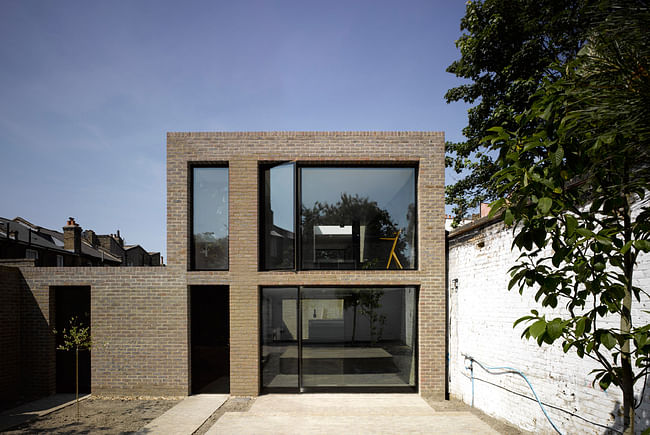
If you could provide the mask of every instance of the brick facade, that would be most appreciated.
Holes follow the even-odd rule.
[[[94,342],[91,361],[92,393],[97,394],[142,395],[187,395],[190,391],[188,288],[193,285],[218,285],[230,291],[230,392],[234,395],[259,395],[259,287],[264,286],[330,285],[335,286],[419,286],[418,381],[421,394],[443,396],[445,389],[445,330],[444,135],[438,132],[295,132],[291,133],[169,133],[167,148],[167,228],[168,268],[36,267],[24,264],[0,268],[0,304],[4,321],[0,339],[11,358],[3,360],[8,369],[0,378],[2,391],[15,391],[9,379],[19,369],[22,375],[22,390],[33,396],[50,394],[56,391],[56,356],[53,329],[56,317],[54,286],[88,286],[91,294],[91,325]],[[409,163],[418,165],[417,190],[418,216],[418,270],[260,272],[258,266],[258,167],[261,162],[291,161],[332,163]],[[189,271],[189,164],[202,162],[229,164],[229,271]],[[16,336],[20,337],[20,367],[12,362],[16,354]]]
[[[445,388],[445,341],[444,143],[443,132],[243,132],[239,133],[168,133],[167,141],[168,269],[186,277],[187,285],[227,285],[230,289],[231,393],[235,395],[256,395],[259,391],[259,288],[263,286],[340,285],[378,286],[397,285],[419,286],[419,388],[421,394],[443,396]],[[258,167],[261,162],[294,161],[316,163],[416,163],[419,167],[417,183],[418,221],[418,270],[390,271],[323,271],[267,272],[258,270]],[[198,163],[229,164],[229,220],[230,266],[228,271],[189,271],[189,166]]]

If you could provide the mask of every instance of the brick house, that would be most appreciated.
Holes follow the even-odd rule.
[[[203,391],[220,391],[238,395],[256,395],[264,392],[355,391],[412,391],[442,397],[445,393],[445,323],[444,134],[439,132],[237,132],[229,133],[167,133],[167,239],[168,259],[166,268],[0,268],[4,295],[20,295],[10,303],[20,306],[18,340],[6,340],[16,359],[32,361],[33,367],[3,362],[32,394],[48,394],[57,390],[55,339],[51,331],[74,296],[87,293],[94,343],[89,371],[90,387],[93,393],[183,395]]]

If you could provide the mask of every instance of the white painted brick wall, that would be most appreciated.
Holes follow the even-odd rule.
[[[463,355],[470,355],[487,366],[509,366],[524,372],[542,401],[567,412],[547,407],[547,411],[555,423],[565,433],[607,433],[606,427],[621,430],[622,393],[614,385],[604,392],[598,385],[592,387],[593,377],[588,373],[599,365],[588,358],[581,359],[572,351],[564,355],[560,343],[538,347],[535,340],[520,339],[524,326],[511,327],[515,320],[529,313],[531,309],[553,314],[551,310],[543,311],[534,300],[534,290],[527,290],[522,296],[515,290],[508,292],[509,270],[517,258],[517,253],[511,252],[512,232],[499,223],[491,225],[463,240],[462,235],[451,241],[449,251],[449,359],[450,395],[470,404],[472,399],[471,383]],[[522,378],[514,374],[490,375],[475,364],[474,405],[488,414],[510,422],[526,430],[541,433],[555,433],[532,397],[532,393]],[[635,274],[635,285],[650,291],[650,257],[640,257]],[[650,384],[645,389],[645,402],[637,411],[636,427],[638,433],[650,426]],[[633,316],[645,323],[650,322],[650,315],[641,311],[650,309],[650,299],[646,298],[639,303],[633,300]],[[640,397],[643,381],[638,381],[636,394]],[[458,279],[456,289],[453,284],[453,279]],[[485,242],[483,247],[477,246],[480,241]]]

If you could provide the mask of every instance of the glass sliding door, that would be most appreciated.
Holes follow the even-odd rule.
[[[285,288],[263,288],[261,292],[261,369],[262,387],[267,390],[292,390],[297,391],[299,387],[299,358],[298,339],[299,335],[298,314],[298,288],[293,287]]]
[[[302,387],[351,387],[356,388],[415,387],[415,288],[359,288],[339,287],[335,288],[303,288],[301,292],[302,332]]]
[[[332,390],[393,391],[416,390],[417,357],[416,353],[417,343],[417,296],[415,287],[303,287],[289,289],[267,288],[262,290],[262,373],[264,387],[289,386],[305,391]],[[279,328],[286,332],[279,332],[274,328]]]

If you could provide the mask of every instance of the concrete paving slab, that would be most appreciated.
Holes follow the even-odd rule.
[[[284,394],[272,394],[258,397],[248,413],[263,415],[285,413],[300,415],[329,416],[333,415],[344,416],[369,415],[394,415],[397,407],[400,415],[431,415],[436,413],[418,394]]]
[[[163,414],[152,421],[137,432],[137,434],[161,434],[170,435],[174,434],[183,435],[188,435],[193,433],[228,399],[229,395],[225,394],[199,394],[197,395],[189,396]]]
[[[5,411],[0,414],[0,432],[15,426],[25,423],[75,403],[75,394],[56,394],[51,396],[31,402],[9,410]],[[80,394],[80,401],[90,396],[89,394]]]
[[[499,435],[490,426],[483,422],[477,417],[469,413],[462,415],[456,413],[449,415],[417,416],[308,416],[282,415],[247,415],[247,413],[225,413],[206,434],[210,435],[225,434],[251,435],[256,434],[309,434],[313,435],[350,434],[473,434]]]
[[[418,394],[315,394],[287,395],[273,394],[258,397],[248,412],[227,412],[208,430],[207,434],[319,434],[345,433],[350,434],[394,434],[398,433],[421,434],[443,433],[448,434],[465,434],[469,433],[498,434],[486,423],[470,412],[436,412]]]

